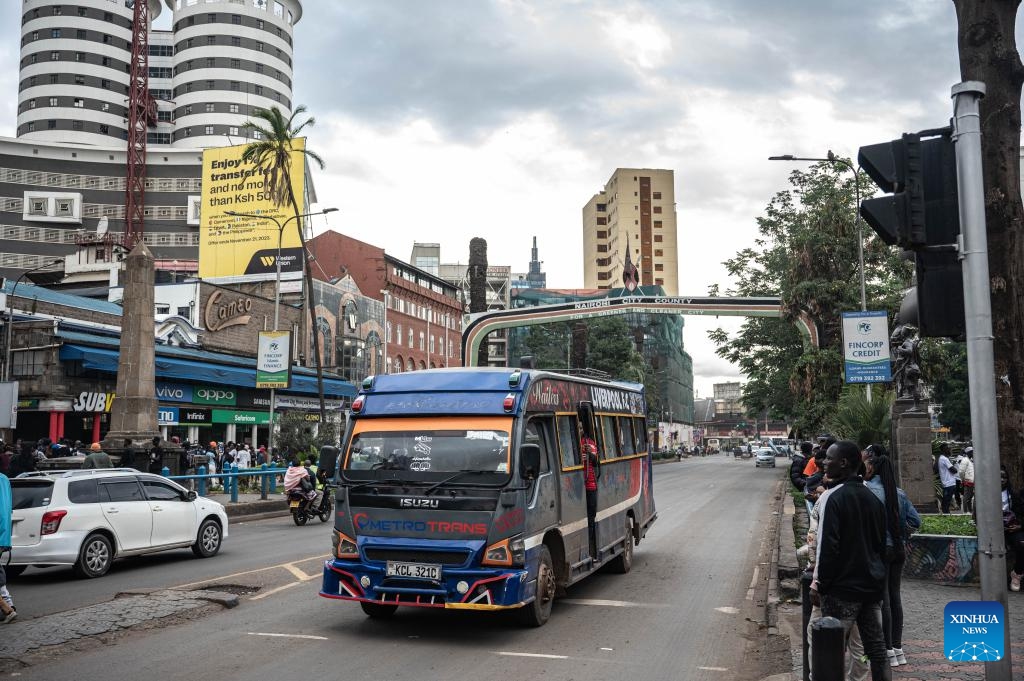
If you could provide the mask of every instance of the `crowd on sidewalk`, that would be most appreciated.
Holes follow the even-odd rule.
[[[908,664],[908,652],[903,649],[904,610],[901,592],[906,539],[920,528],[921,519],[903,491],[896,486],[896,471],[885,447],[875,444],[862,450],[855,443],[822,436],[817,443],[803,442],[790,467],[790,482],[804,494],[810,521],[805,544],[798,552],[806,557],[811,583],[812,618],[806,633],[810,642],[812,625],[820,617],[831,616],[841,621],[846,642],[845,677],[853,681],[893,679],[893,670]],[[943,511],[973,512],[974,452],[969,446],[955,459],[945,446],[935,456],[934,470],[942,483]],[[1002,472],[1004,527],[1008,546],[1015,551],[1016,562],[1010,574],[1010,591],[1019,591],[1024,557],[1024,535],[1016,518],[1024,517],[1024,494],[1015,493],[1004,468]],[[942,657],[941,644],[937,649],[920,654]],[[941,627],[941,612],[935,626]]]

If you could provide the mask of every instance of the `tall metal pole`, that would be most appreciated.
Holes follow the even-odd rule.
[[[280,296],[282,243],[284,227],[287,223],[282,224],[275,218],[268,216],[277,226],[279,234],[276,261],[276,272],[275,287],[273,331],[279,331],[279,318]],[[268,438],[268,457],[273,455],[274,450],[276,395],[276,389],[271,387],[268,420],[269,427]],[[289,356],[287,360],[291,364],[291,346],[289,346]]]
[[[982,600],[1001,602],[1006,613],[1008,604],[1006,583],[1005,546],[1002,518],[996,393],[995,389],[993,337],[983,180],[979,102],[985,93],[985,84],[975,81],[965,81],[953,86],[954,112],[953,140],[955,144],[961,233],[958,245],[962,262],[969,389],[972,432],[975,446],[975,478],[979,567]],[[985,662],[986,680],[991,681],[1011,681],[1010,622],[1004,619],[1004,656],[998,662]]]
[[[389,292],[388,289],[381,289],[381,293],[384,301],[383,334],[383,350],[382,355],[383,371],[379,373],[388,374],[390,369],[388,357],[388,351],[389,331],[387,319],[388,313]]]
[[[431,338],[430,334],[431,322],[432,310],[428,305],[427,310],[427,329],[426,348],[427,358],[426,367],[427,369],[431,368],[430,365],[430,358]]]

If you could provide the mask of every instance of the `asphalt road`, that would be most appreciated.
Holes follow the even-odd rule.
[[[207,584],[256,584],[262,589],[243,598],[241,606],[180,625],[130,634],[110,645],[83,650],[22,671],[23,679],[69,678],[108,681],[113,670],[130,670],[136,677],[154,679],[199,679],[299,678],[325,674],[344,679],[503,680],[513,675],[525,678],[652,681],[668,679],[721,680],[738,678],[749,625],[743,617],[751,612],[750,587],[757,571],[758,549],[771,521],[773,495],[784,468],[755,469],[752,461],[718,456],[656,466],[654,483],[659,519],[637,549],[633,571],[626,575],[597,574],[572,588],[566,598],[556,601],[551,621],[540,629],[520,629],[510,618],[484,613],[458,613],[401,609],[391,621],[369,621],[355,604],[330,601],[317,597],[320,556],[330,543],[325,526],[294,528],[287,517],[237,526],[220,557],[204,561],[178,556],[124,563],[107,577],[89,582],[28,572],[16,583],[19,612],[60,595],[59,608],[107,599],[117,590],[174,586],[220,576]]]

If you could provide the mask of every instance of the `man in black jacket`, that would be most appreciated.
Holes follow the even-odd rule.
[[[797,490],[803,491],[805,486],[806,478],[803,474],[806,462],[810,455],[812,450],[812,446],[810,442],[800,442],[799,450],[793,454],[789,474],[791,482]]]
[[[825,475],[834,482],[834,487],[828,491],[819,514],[817,560],[811,590],[812,602],[820,602],[822,616],[830,616],[841,620],[848,638],[853,624],[857,624],[870,663],[873,681],[890,681],[892,677],[883,635],[881,609],[886,572],[884,557],[886,538],[885,510],[883,504],[864,484],[857,472],[861,463],[861,452],[856,443],[845,440],[829,446],[825,459]]]

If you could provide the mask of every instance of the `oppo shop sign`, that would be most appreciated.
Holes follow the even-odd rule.
[[[237,389],[221,386],[200,386],[193,389],[193,396],[192,403],[197,404],[235,406],[237,403]]]

